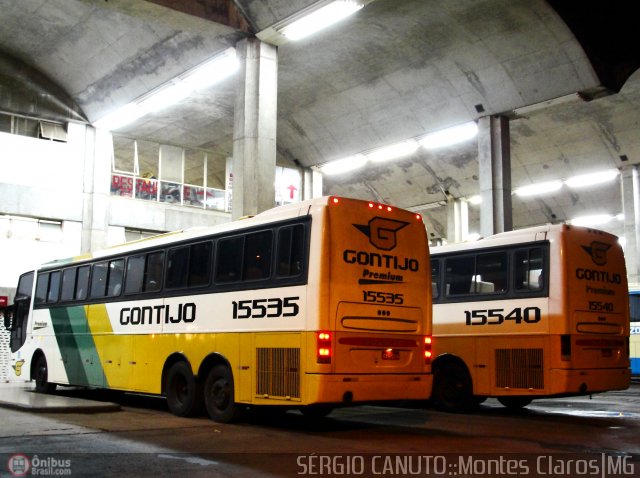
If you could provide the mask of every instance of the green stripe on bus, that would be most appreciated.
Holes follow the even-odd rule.
[[[62,356],[65,369],[71,385],[92,386],[107,386],[105,375],[96,347],[94,339],[90,331],[83,306],[55,308],[50,309],[53,326],[57,342]]]

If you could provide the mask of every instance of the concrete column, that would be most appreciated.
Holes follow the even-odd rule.
[[[465,200],[459,199],[449,198],[447,202],[447,239],[448,243],[454,243],[461,242],[467,239],[468,235],[468,204]]]
[[[638,249],[640,246],[640,179],[638,165],[622,169],[621,180],[622,211],[624,216],[624,232],[625,244],[624,248],[627,271],[628,283],[640,283],[640,272],[639,253]]]
[[[85,137],[82,226],[81,241],[81,252],[85,253],[108,247],[108,223],[110,186],[111,160],[113,152],[113,142],[110,132],[96,129],[87,125]]]
[[[317,171],[307,168],[301,169],[302,173],[303,192],[302,197],[303,200],[305,200],[323,196],[323,179],[322,174]]]
[[[276,129],[277,117],[277,51],[275,47],[254,38],[249,38],[241,41],[235,46],[240,63],[240,77],[237,90],[234,115],[233,156],[233,170],[234,174],[232,220],[247,215],[254,215],[275,206]]]
[[[496,233],[513,230],[511,192],[510,135],[508,118],[501,116],[480,117],[478,127],[479,176],[482,201],[480,212],[480,235],[485,237]]]

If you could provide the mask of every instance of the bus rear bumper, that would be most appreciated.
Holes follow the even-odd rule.
[[[427,400],[431,393],[433,378],[432,374],[382,375],[341,375],[307,374],[306,379],[309,400],[306,404],[325,403],[345,404],[378,401],[409,400]]]
[[[588,369],[572,370],[552,369],[550,372],[550,381],[551,385],[550,390],[550,395],[563,394],[587,394],[615,390],[623,390],[629,388],[631,374],[629,369]]]

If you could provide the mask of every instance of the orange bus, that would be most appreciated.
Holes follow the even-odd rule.
[[[4,324],[11,330],[12,369],[17,377],[35,380],[37,391],[50,392],[58,385],[86,386],[165,395],[171,412],[181,416],[194,415],[204,406],[213,420],[224,422],[235,420],[243,409],[252,405],[296,408],[316,416],[329,413],[333,407],[380,400],[424,399],[431,391],[431,301],[424,291],[430,284],[429,250],[424,223],[419,215],[390,206],[346,198],[325,197],[269,210],[252,218],[221,225],[166,234],[74,258],[52,262],[20,276],[15,302]]]
[[[535,398],[580,395],[628,388],[630,382],[629,341],[629,302],[624,254],[616,237],[603,231],[566,225],[547,225],[502,233],[474,242],[431,248],[434,335],[433,364],[434,379],[432,400],[441,410],[462,411],[470,409],[488,397],[495,397],[504,405],[511,408],[525,407]]]

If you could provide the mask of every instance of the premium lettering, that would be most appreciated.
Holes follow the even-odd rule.
[[[120,314],[120,325],[145,325],[177,323],[183,322],[188,323],[194,322],[196,318],[196,306],[194,303],[178,304],[177,314],[172,315],[171,305],[163,305],[126,308],[121,309]]]
[[[363,251],[345,250],[343,253],[343,259],[346,263],[372,267],[381,267],[387,269],[401,270],[403,271],[408,270],[416,273],[419,269],[419,263],[417,259],[407,258],[402,258],[392,255],[375,253]]]

